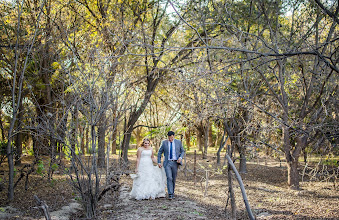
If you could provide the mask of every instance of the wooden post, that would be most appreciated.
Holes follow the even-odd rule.
[[[194,186],[196,186],[196,149],[194,152],[194,174],[193,172],[194,180]]]
[[[209,176],[209,172],[210,171],[206,170],[206,180],[205,191],[204,195],[206,198],[208,189]]]

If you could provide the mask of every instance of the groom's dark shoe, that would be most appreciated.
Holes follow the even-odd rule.
[[[168,198],[170,200],[174,199],[173,198],[173,195],[169,195]]]

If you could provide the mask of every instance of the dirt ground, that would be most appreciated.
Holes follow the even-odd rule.
[[[202,160],[198,155],[197,166],[197,174],[196,184],[194,184],[193,172],[193,155],[188,155],[186,160],[187,164],[179,169],[176,187],[176,198],[170,201],[165,198],[137,201],[128,197],[133,182],[128,175],[121,176],[119,193],[107,193],[98,205],[97,219],[221,219],[228,219],[230,212],[230,205],[225,209],[228,196],[227,171],[221,168],[217,169],[214,161],[213,155],[206,160]],[[251,210],[257,219],[339,219],[339,192],[332,182],[313,182],[307,181],[301,182],[301,191],[289,190],[287,186],[287,170],[284,164],[280,167],[280,163],[272,159],[261,158],[252,161],[248,161],[247,166],[248,173],[242,176]],[[55,175],[53,182],[48,182],[46,177],[35,175],[30,175],[29,190],[24,191],[24,180],[15,189],[15,201],[10,204],[6,202],[7,187],[0,192],[0,219],[44,219],[42,213],[32,196],[36,195],[47,203],[53,219],[85,219],[79,206],[73,206],[79,201],[77,196],[67,182],[65,175]],[[236,199],[238,219],[248,219],[238,183],[233,179]],[[134,170],[135,156],[130,158],[130,170]],[[208,186],[206,191],[206,170],[208,170]],[[0,171],[0,175],[5,175],[3,164]],[[4,218],[4,213],[11,214]]]

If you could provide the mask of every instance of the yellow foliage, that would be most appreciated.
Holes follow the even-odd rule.
[[[59,69],[61,69],[61,65],[57,62],[53,62],[51,65],[54,70]]]

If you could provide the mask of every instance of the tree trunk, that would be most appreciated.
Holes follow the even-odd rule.
[[[289,128],[286,126],[284,126],[283,130],[284,148],[285,156],[287,164],[288,172],[288,184],[290,189],[293,189],[298,190],[299,188],[299,181],[298,164],[298,160],[300,153],[296,152],[295,150],[293,155],[292,151],[292,147],[290,141],[290,137]],[[298,143],[296,147],[295,145],[296,150],[299,148]]]
[[[117,135],[117,127],[115,127],[113,128],[112,137],[112,147],[111,145],[112,149],[112,154],[116,154],[117,144],[116,145]]]
[[[2,118],[2,111],[0,108],[0,126],[2,138],[2,141],[5,141],[5,137],[3,125]]]
[[[105,167],[106,163],[105,154],[105,141],[106,123],[106,117],[105,112],[104,112],[101,117],[98,128],[98,154],[97,163],[99,168],[101,168]]]
[[[16,147],[15,158],[15,165],[21,165],[22,147],[22,137],[23,135],[21,131],[22,125],[23,115],[22,100],[21,98],[19,105],[17,119],[17,132],[15,143]]]
[[[225,128],[224,133],[221,140],[219,150],[218,148],[217,155],[217,165],[220,165],[220,153],[221,151],[225,146],[229,138],[229,137],[228,135],[224,141],[224,139],[226,134],[226,130]]]
[[[228,164],[228,195],[231,201],[231,219],[234,220],[236,219],[236,204],[234,192],[233,185],[232,176],[233,176],[231,167],[229,161]],[[231,151],[229,147],[228,152],[228,154],[233,161],[232,155],[232,151],[234,150]],[[232,148],[233,150],[233,147]]]
[[[288,174],[288,184],[291,189],[299,190],[299,179],[298,166],[298,162],[297,158],[295,159],[293,159],[287,162]]]
[[[209,129],[208,120],[206,124],[204,127],[204,146],[203,157],[201,158],[206,159],[207,159],[207,151],[209,144],[208,146],[209,137],[208,139],[209,135],[208,136],[209,132]]]
[[[89,126],[90,125],[86,124],[85,131],[85,137],[86,149],[86,153],[89,154],[91,153],[90,149],[89,145],[90,147],[89,142]]]
[[[185,141],[187,149],[187,151],[189,151],[191,147],[190,139],[191,137],[189,136],[191,136],[190,132],[191,134],[189,127],[185,132]]]
[[[196,128],[197,132],[197,138],[199,151],[201,151],[202,153],[203,149],[203,144],[204,146],[203,141],[203,129],[202,131],[201,126],[200,126]]]
[[[238,148],[239,150],[240,158],[239,169],[239,173],[247,173],[246,158],[245,152],[245,148],[246,147],[242,146]]]
[[[46,127],[45,116],[46,116],[45,112],[45,108],[44,106],[48,105],[43,98],[40,98],[36,104],[35,106],[37,114],[37,118],[35,127],[36,127],[35,131],[36,145],[35,154],[40,155],[50,155],[50,151],[49,144],[48,135],[46,135],[46,131],[49,129]]]
[[[48,180],[51,180],[52,177],[54,172],[53,164],[55,163],[56,159],[57,146],[57,142],[54,136],[55,132],[54,129],[55,121],[53,116],[51,117],[49,117],[49,132],[50,150],[50,161],[48,175]]]
[[[32,131],[33,135],[32,133],[32,143],[33,147],[32,145],[35,160],[37,161],[39,160],[39,156],[37,148],[37,141],[38,143],[36,136],[33,132],[34,132],[36,131]]]
[[[84,130],[85,130],[83,126],[81,125],[79,125],[80,142],[80,144],[81,154],[85,154],[85,139]]]
[[[66,143],[65,139],[66,137],[67,120],[67,117],[64,117],[64,115],[60,115],[59,118],[63,118],[59,129],[58,132],[59,136],[61,137],[61,141],[59,141],[58,146],[57,152],[59,153],[59,163],[61,164],[64,157],[64,143]]]
[[[128,153],[129,143],[131,138],[132,130],[134,130],[130,128],[128,129],[127,130],[124,135],[122,146],[123,146],[122,152],[124,161],[127,162],[128,162]]]
[[[136,149],[140,146],[141,146],[142,141],[141,130],[142,132],[142,127],[139,127],[134,130],[136,141]]]
[[[223,137],[220,135],[220,129],[218,126],[217,130],[215,142],[214,147],[215,145],[215,149],[218,149],[218,145],[219,147],[222,141],[223,141]],[[219,137],[221,136],[221,138]]]
[[[11,201],[14,199],[14,170],[13,155],[13,151],[11,143],[12,142],[10,137],[12,132],[9,132],[9,136],[7,146],[7,154],[9,171],[9,175],[8,192],[8,200]],[[10,131],[12,130],[11,128]]]
[[[208,122],[208,145],[211,149],[212,148],[214,144],[212,130],[212,123],[210,122]]]
[[[78,117],[78,111],[77,104],[75,104],[75,106],[73,108],[72,114],[72,118],[71,125],[72,123],[71,130],[71,140],[70,138],[71,152],[72,158],[75,158],[76,143],[77,131],[77,125],[76,121]]]

